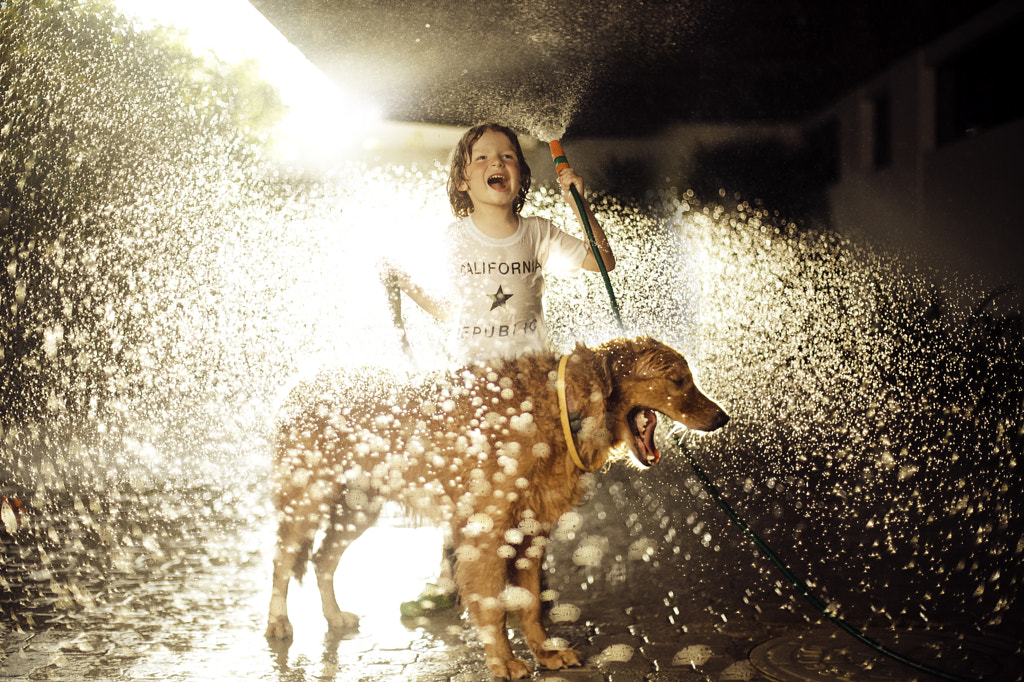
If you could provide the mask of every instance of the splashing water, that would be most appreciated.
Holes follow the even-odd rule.
[[[699,263],[701,364],[713,369],[704,386],[741,421],[711,439],[686,441],[704,463],[719,470],[727,498],[738,500],[772,544],[814,580],[841,614],[864,616],[864,596],[878,595],[869,608],[885,620],[908,624],[957,615],[961,604],[971,603],[979,625],[999,625],[1012,609],[1007,597],[1021,577],[1014,565],[1019,551],[1020,503],[1008,491],[1022,489],[1017,463],[1021,444],[1021,365],[1016,356],[1022,344],[1019,318],[993,315],[984,304],[970,312],[948,310],[928,279],[912,272],[899,259],[827,235],[792,234],[743,202],[733,210],[709,209],[684,216]],[[667,563],[685,572],[700,550],[686,549],[666,508],[685,491],[701,499],[699,484],[687,479],[645,477],[634,482],[647,508],[685,562],[668,557]],[[714,509],[687,517],[688,537],[717,552],[726,552],[729,533]],[[851,581],[850,564],[862,571]]]
[[[8,408],[0,452],[4,496],[23,500],[36,511],[27,521],[33,542],[4,544],[5,582],[13,589],[4,611],[28,627],[34,617],[139,622],[130,602],[142,591],[171,618],[186,619],[192,597],[163,593],[146,577],[161,576],[165,586],[200,573],[214,587],[237,565],[259,568],[270,539],[266,496],[270,422],[279,397],[296,375],[326,364],[402,366],[403,360],[373,265],[385,253],[410,265],[419,279],[427,278],[448,213],[442,168],[345,166],[318,179],[282,172],[225,133],[169,141],[170,130],[131,117],[173,106],[142,76],[136,85],[137,108],[125,110],[104,99],[101,59],[90,85],[45,72],[46,64],[33,65],[19,106],[52,115],[30,131],[3,129],[5,172],[57,227],[16,233],[5,242],[3,358],[24,383],[4,385]],[[734,420],[720,435],[683,441],[715,473],[727,497],[842,610],[887,623],[955,619],[976,627],[1016,627],[1020,618],[1022,491],[1018,463],[1022,438],[1021,329],[986,312],[944,311],[932,285],[897,258],[822,233],[802,234],[748,205],[696,208],[688,194],[666,189],[647,207],[596,197],[594,207],[617,252],[613,281],[629,331],[659,337],[690,357],[702,388],[729,408]],[[557,534],[549,570],[565,594],[690,584],[666,591],[658,617],[682,629],[698,609],[728,621],[760,608],[793,608],[774,593],[775,578],[727,527],[679,461],[670,457],[654,472],[595,477],[582,525]],[[550,278],[548,303],[552,340],[564,349],[580,338],[593,344],[618,334],[598,277]],[[81,140],[105,135],[98,111],[121,112],[124,127],[153,132],[134,151],[150,164],[82,192],[75,172],[108,168]],[[441,328],[410,304],[406,320],[416,354],[426,365],[440,363]],[[573,226],[570,210],[550,184],[534,190],[526,210]],[[572,98],[519,123],[541,137],[560,137]],[[707,594],[701,574],[735,575],[735,594]],[[47,197],[84,205],[78,217],[65,223]],[[5,540],[18,533],[19,513],[4,507]],[[614,547],[600,538],[623,536],[630,542]],[[21,217],[5,208],[5,228]],[[49,160],[44,149],[67,150]]]
[[[514,128],[527,131],[539,140],[546,141],[557,140],[564,136],[580,105],[592,87],[592,75],[589,69],[584,68],[576,72],[563,74],[548,74],[543,78],[531,81],[526,85],[519,85],[513,96],[494,104],[493,109],[500,112],[498,117]],[[530,106],[523,106],[522,102],[529,102]]]

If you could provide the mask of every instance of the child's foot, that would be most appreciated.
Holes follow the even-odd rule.
[[[447,591],[434,584],[428,584],[424,590],[416,600],[405,602],[400,605],[400,610],[403,617],[428,617],[449,609],[456,605],[456,595],[454,591]]]

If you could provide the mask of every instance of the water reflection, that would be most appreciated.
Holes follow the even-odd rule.
[[[5,669],[17,676],[21,657],[26,673],[42,668],[55,678],[144,679],[151,676],[166,679],[171,671],[180,679],[329,679],[338,671],[394,663],[418,641],[421,652],[427,640],[415,624],[399,618],[399,603],[417,593],[436,568],[441,540],[436,529],[411,527],[389,514],[344,557],[335,580],[348,608],[363,616],[359,632],[325,632],[315,580],[294,588],[291,601],[296,631],[294,643],[269,645],[263,636],[269,590],[271,541],[274,528],[265,492],[255,488],[226,494],[223,490],[175,490],[145,495],[117,507],[133,517],[128,522],[108,521],[109,508],[68,500],[69,509],[53,508],[21,531],[18,544],[4,546],[5,611],[16,625],[4,631],[5,647],[23,637],[32,639],[27,655],[5,660]],[[462,622],[454,610],[443,624],[432,623],[438,634],[460,642],[464,635]],[[42,538],[65,538],[61,543],[41,548]]]

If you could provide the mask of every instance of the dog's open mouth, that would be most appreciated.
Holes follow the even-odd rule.
[[[629,427],[634,436],[635,446],[634,452],[638,461],[645,467],[649,467],[657,463],[660,459],[660,453],[654,443],[654,435],[657,422],[657,417],[654,410],[644,407],[637,407],[630,411],[628,418]]]

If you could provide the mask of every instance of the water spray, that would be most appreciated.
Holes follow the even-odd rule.
[[[833,610],[814,595],[805,581],[799,578],[730,506],[685,447],[680,436],[677,442],[677,450],[681,452],[696,475],[706,493],[714,500],[727,516],[783,574],[791,585],[818,610],[837,626],[870,648],[898,662],[922,672],[953,682],[974,682],[973,680],[943,671],[910,659],[872,639],[837,615]],[[609,296],[611,307],[621,330],[625,330],[607,270],[595,242],[582,199],[574,185],[569,189],[577,206],[592,250],[598,263]],[[569,165],[559,140],[549,142],[556,173]]]
[[[974,680],[931,667],[913,660],[887,647],[868,636],[836,614],[835,610],[827,605],[814,595],[805,581],[798,577],[745,521],[739,517],[685,447],[679,434],[677,442],[677,450],[682,454],[700,482],[705,492],[717,503],[733,524],[737,526],[779,570],[794,589],[814,607],[834,624],[870,648],[902,664],[933,676],[953,682],[977,682]]]
[[[625,331],[612,285],[605,265],[591,228],[584,203],[575,185],[570,185],[570,191],[578,210],[592,252],[596,258],[610,301],[612,309],[620,331]],[[552,140],[549,144],[556,173],[560,173],[562,169],[570,167],[559,140]]]

